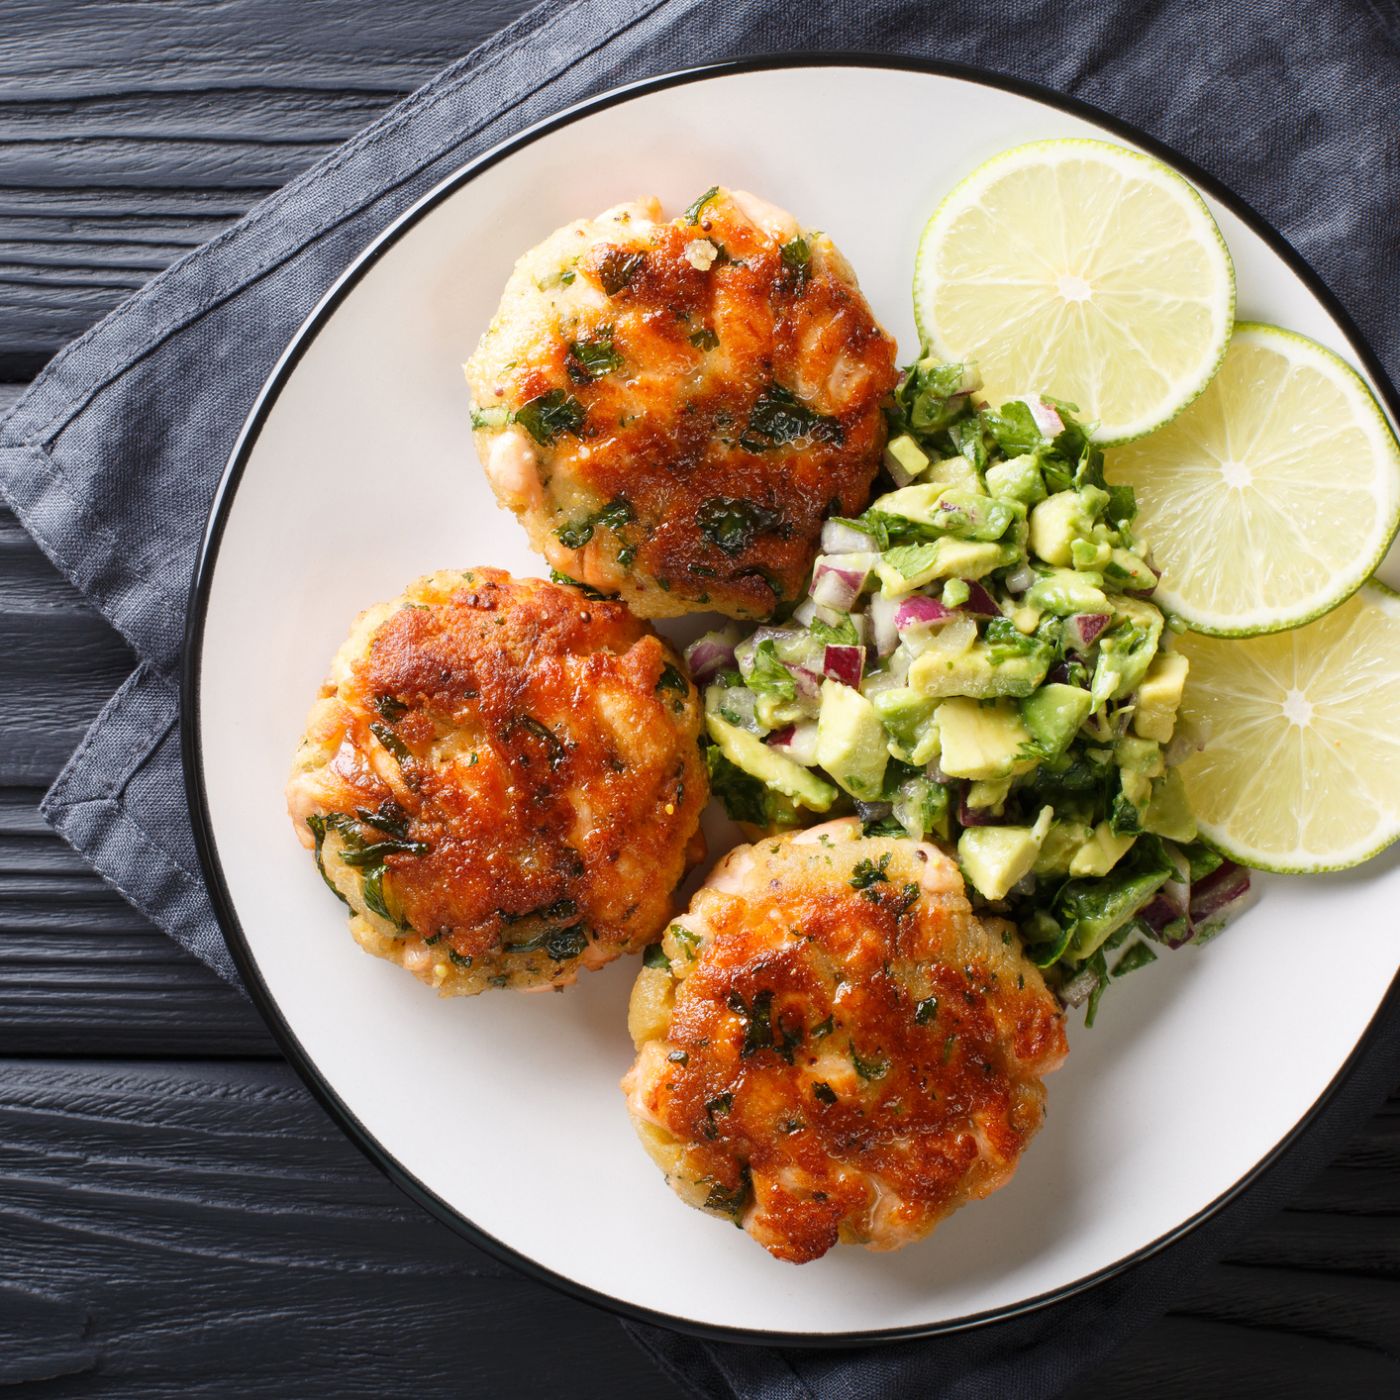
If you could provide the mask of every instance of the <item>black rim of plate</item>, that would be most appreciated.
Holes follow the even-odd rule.
[[[225,940],[254,1002],[286,1056],[314,1096],[360,1150],[411,1198],[478,1248],[543,1283],[629,1319],[720,1341],[817,1347],[880,1343],[959,1332],[1041,1310],[1116,1276],[1171,1246],[1228,1205],[1287,1152],[1349,1077],[1391,1011],[1400,1009],[1400,975],[1334,1079],[1288,1134],[1226,1192],[1172,1230],[1110,1266],[1043,1294],[998,1309],[930,1324],[842,1333],[778,1333],[695,1322],[611,1297],[549,1269],[488,1234],[408,1172],[342,1101],[302,1046],[263,979],[244,934],[222,873],[204,785],[199,720],[199,678],[207,612],[222,534],[242,476],[267,417],[307,348],[363,275],[409,229],[482,172],[553,131],[615,105],[664,89],[729,75],[797,68],[845,67],[896,70],[964,81],[1008,91],[1088,122],[1155,155],[1240,218],[1278,254],[1339,327],[1393,419],[1400,422],[1400,397],[1353,321],[1317,273],[1265,219],[1214,178],[1153,137],[1083,101],[1027,81],[963,64],[875,53],[841,52],[809,55],[773,55],[721,62],[653,77],[607,91],[536,124],[468,162],[394,220],[356,257],[297,331],[267,379],[241,431],[217,489],[190,588],[181,675],[181,746],[185,782],[200,862]]]

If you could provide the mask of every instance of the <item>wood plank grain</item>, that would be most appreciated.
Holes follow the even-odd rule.
[[[579,1394],[676,1400],[676,1394],[608,1317],[502,1268],[406,1201],[350,1147],[282,1066],[229,1064],[174,1067],[115,1062],[57,1066],[0,1060],[0,1380],[28,1399],[93,1395],[160,1400],[209,1396],[293,1396],[316,1392],[346,1397]]]
[[[1270,1400],[1371,1400],[1396,1393],[1400,1385],[1400,1358],[1285,1330],[1246,1327],[1205,1319],[1171,1314],[1125,1346],[1109,1364],[1062,1396],[1062,1400],[1167,1400],[1266,1397]]]
[[[79,334],[182,252],[205,240],[440,69],[524,11],[522,0],[417,0],[410,17],[375,0],[344,0],[334,5],[287,5],[281,0],[164,0],[157,24],[146,7],[106,0],[82,5],[44,0],[10,0],[0,35],[0,357],[0,377],[33,374],[64,342]]]

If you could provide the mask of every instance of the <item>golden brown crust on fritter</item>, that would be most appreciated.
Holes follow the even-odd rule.
[[[432,574],[358,620],[311,715],[288,787],[289,807],[304,845],[317,847],[326,877],[352,908],[352,930],[367,949],[401,963],[446,994],[474,993],[489,985],[559,985],[654,938],[672,909],[672,891],[704,849],[697,828],[708,787],[697,744],[701,721],[697,696],[669,647],[620,603],[587,600],[578,590],[483,569]]]
[[[692,217],[662,223],[656,201],[642,201],[566,227],[522,258],[467,373],[474,394],[479,452],[500,501],[521,516],[535,546],[562,572],[624,599],[645,616],[711,609],[740,617],[765,616],[804,589],[826,513],[856,514],[865,506],[884,442],[882,404],[895,384],[894,345],[875,320],[848,266],[825,235],[801,231],[789,217],[746,195],[720,190]]]
[[[691,1203],[733,1217],[776,1257],[800,1263],[819,1257],[840,1240],[886,1250],[923,1237],[949,1212],[1004,1185],[1044,1114],[1041,1075],[1057,1067],[1067,1052],[1060,1008],[1008,929],[973,918],[955,865],[932,846],[896,838],[860,838],[858,822],[843,821],[738,849],[723,863],[662,941],[671,967],[646,966],[634,991],[629,1022],[640,1053],[623,1084],[639,1132],[679,1194]]]

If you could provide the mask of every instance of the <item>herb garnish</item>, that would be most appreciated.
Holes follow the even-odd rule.
[[[694,226],[700,222],[700,215],[704,208],[718,196],[720,187],[716,186],[709,189],[701,195],[684,211],[683,216],[687,224]]]
[[[614,601],[617,595],[605,593],[552,567],[550,571],[550,577],[553,582],[560,585],[574,588],[580,591],[586,598],[599,601]]]
[[[566,755],[565,747],[556,734],[537,719],[529,715],[522,715],[516,719],[515,726],[524,729],[545,743],[548,753],[548,763],[551,768],[556,768]]]
[[[888,881],[887,871],[892,854],[887,851],[879,859],[878,864],[866,856],[856,864],[849,882],[852,888],[858,890],[867,890],[875,883]]]
[[[786,271],[791,274],[795,290],[800,292],[807,282],[811,266],[811,249],[806,239],[800,235],[780,247],[781,261]]]
[[[859,1076],[868,1081],[881,1079],[888,1071],[890,1062],[886,1059],[875,1058],[867,1060],[862,1058],[853,1043],[850,1048],[852,1062]]]
[[[520,423],[541,446],[551,446],[563,432],[578,437],[586,416],[586,410],[576,397],[559,388],[553,388],[533,398],[514,411],[513,420]]]
[[[554,532],[562,544],[571,549],[580,549],[591,540],[597,527],[605,527],[616,532],[621,526],[636,520],[630,503],[625,498],[617,497],[591,515],[557,528]]]
[[[401,764],[412,757],[410,750],[388,725],[375,720],[369,727],[372,734],[380,743]]]
[[[756,536],[773,531],[782,521],[781,513],[753,501],[717,495],[703,502],[696,512],[696,520],[701,533],[726,554],[734,557],[749,548]]]
[[[766,387],[754,404],[739,443],[745,450],[755,453],[769,451],[788,444],[806,445],[815,442],[839,445],[844,441],[844,430],[836,418],[819,414],[789,390],[774,382]]]
[[[566,367],[571,379],[580,384],[595,381],[622,367],[624,362],[614,343],[614,329],[610,324],[599,328],[590,338],[569,342]]]
[[[682,696],[688,696],[690,692],[690,683],[681,671],[674,665],[670,663],[665,663],[655,687],[657,691],[666,690],[673,691]]]
[[[599,261],[598,268],[599,281],[608,297],[613,297],[629,285],[645,261],[645,254],[638,252],[628,253],[620,248],[610,248]]]

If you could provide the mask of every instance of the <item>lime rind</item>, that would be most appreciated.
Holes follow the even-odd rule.
[[[1224,294],[1213,312],[1217,327],[1212,352],[1205,354],[1199,374],[1165,401],[1159,413],[1111,431],[1101,424],[1093,432],[1094,441],[1106,447],[1138,440],[1173,420],[1204,392],[1223,362],[1229,342],[1236,303],[1236,279],[1227,244],[1204,200],[1185,178],[1152,155],[1110,142],[1078,137],[1042,140],[1014,147],[989,158],[959,182],[942,200],[924,227],[916,256],[913,294],[915,322],[922,341],[941,357],[953,360],[976,356],[976,347],[949,345],[925,312],[933,297],[930,285],[936,232],[967,208],[1008,164],[1024,164],[1034,152],[1065,158],[1087,150],[1105,154],[1106,163],[1120,165],[1130,160],[1192,211],[1204,246],[1211,242],[1219,253]],[[1025,385],[1026,390],[1050,389],[1051,385]]]
[[[1376,525],[1349,555],[1338,586],[1321,597],[1308,599],[1299,609],[1275,611],[1274,616],[1232,622],[1199,608],[1165,581],[1155,593],[1155,602],[1187,623],[1192,630],[1214,637],[1239,639],[1291,630],[1319,619],[1353,597],[1378,568],[1400,532],[1400,446],[1392,426],[1366,382],[1354,368],[1330,349],[1299,333],[1263,322],[1243,321],[1236,323],[1230,344],[1270,343],[1294,362],[1304,357],[1325,373],[1331,371],[1343,392],[1350,390],[1355,407],[1375,429],[1378,451],[1391,462],[1389,500],[1379,499]],[[1142,534],[1150,543],[1160,544],[1160,531],[1155,532],[1149,518],[1141,522]],[[1112,459],[1107,466],[1112,476]]]

